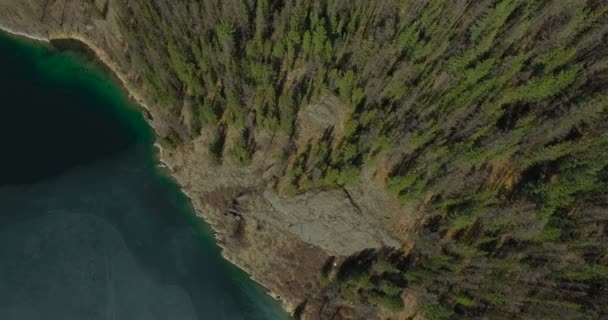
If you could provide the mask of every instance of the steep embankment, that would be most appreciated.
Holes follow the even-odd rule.
[[[123,81],[150,109],[150,120],[159,134],[163,160],[217,232],[224,254],[285,300],[289,309],[306,318],[358,319],[422,317],[435,318],[601,318],[608,314],[605,305],[608,282],[608,194],[608,60],[608,5],[599,0],[509,0],[457,1],[361,0],[153,1],[141,0],[117,1],[4,0],[0,5],[0,21],[11,28],[48,37],[82,38],[112,65]],[[387,245],[398,249],[365,250]]]

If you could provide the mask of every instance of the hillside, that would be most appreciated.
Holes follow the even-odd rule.
[[[324,0],[173,1],[157,0],[74,1],[62,0],[3,0],[0,4],[0,26],[52,39],[77,39],[87,43],[114,71],[133,95],[148,108],[149,121],[157,130],[163,160],[214,229],[227,257],[284,300],[287,308],[302,319],[474,319],[599,319],[608,316],[608,4],[599,0],[370,1]]]

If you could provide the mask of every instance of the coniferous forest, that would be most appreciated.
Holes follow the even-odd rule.
[[[141,87],[171,114],[187,106],[193,116],[162,139],[165,146],[176,147],[206,130],[214,132],[214,140],[207,146],[218,164],[230,157],[246,167],[258,149],[255,137],[262,133],[286,137],[283,155],[275,160],[285,164],[277,192],[293,196],[310,190],[338,188],[357,182],[362,170],[374,170],[383,175],[386,190],[404,206],[423,215],[411,246],[370,255],[336,274],[321,274],[322,281],[337,284],[345,300],[375,304],[392,313],[405,307],[399,296],[404,289],[412,290],[424,315],[429,319],[600,319],[608,316],[608,3],[601,0],[441,0],[219,0],[175,1],[123,0],[121,26],[130,45],[130,59],[139,67]],[[303,145],[294,144],[302,108],[328,100],[345,118],[319,140]],[[242,132],[234,141],[225,141],[227,128]]]

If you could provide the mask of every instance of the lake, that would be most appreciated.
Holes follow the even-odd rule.
[[[174,182],[158,167],[152,130],[118,84],[97,65],[78,53],[56,50],[44,44],[27,41],[0,34],[0,140],[2,148],[0,159],[0,320],[105,319],[145,320],[156,319],[264,320],[288,318],[279,304],[243,272],[224,260],[208,226],[195,216],[189,201]]]

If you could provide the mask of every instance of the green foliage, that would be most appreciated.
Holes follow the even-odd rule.
[[[216,125],[218,121],[217,117],[212,108],[209,104],[205,103],[199,110],[198,116],[199,120],[199,123],[204,126],[211,125]]]
[[[432,320],[446,320],[451,319],[453,312],[445,307],[441,305],[427,304],[425,304],[421,306],[422,310],[427,319]]]
[[[402,311],[404,307],[404,303],[402,298],[398,295],[389,295],[377,294],[373,294],[369,296],[370,301],[389,311],[396,313]]]
[[[550,75],[542,78],[530,80],[528,83],[509,91],[503,96],[500,105],[516,102],[533,102],[552,97],[563,90],[575,80],[579,69],[578,67],[574,67],[559,73],[557,76]]]
[[[530,319],[571,318],[599,318],[606,313],[606,292],[594,289],[608,287],[604,268],[607,251],[603,226],[608,180],[608,116],[606,44],[605,37],[608,6],[598,1],[493,0],[489,1],[267,1],[242,2],[201,0],[187,5],[181,2],[132,0],[120,26],[129,44],[129,59],[123,63],[139,73],[132,85],[141,86],[154,105],[166,106],[166,114],[182,120],[182,106],[192,107],[191,134],[213,132],[208,154],[219,164],[225,154],[243,165],[249,164],[256,147],[250,137],[228,142],[230,148],[224,152],[225,130],[245,129],[286,152],[277,160],[287,166],[278,186],[289,196],[315,189],[327,189],[357,183],[361,172],[378,177],[388,176],[385,189],[396,199],[407,204],[399,221],[413,221],[416,237],[406,268],[383,266],[377,261],[341,287],[340,294],[358,303],[371,303],[395,311],[403,302],[396,298],[405,281],[422,303],[422,311],[429,319],[466,318],[489,318],[499,315]],[[343,123],[327,123],[327,132],[310,133],[298,113],[300,108],[326,107],[334,119],[348,119]],[[188,132],[181,128],[158,140],[172,149],[183,143],[177,132]],[[305,130],[296,133],[296,122]],[[379,226],[396,222],[391,218]]]
[[[550,74],[557,69],[565,65],[574,59],[576,52],[576,48],[558,48],[556,49],[538,56],[533,62],[542,65],[544,69],[543,72],[546,74]]]
[[[588,281],[597,278],[604,279],[608,279],[608,266],[602,265],[585,265],[578,268],[575,268],[564,271],[562,275],[565,278],[572,281]]]
[[[337,182],[341,185],[350,185],[355,183],[359,180],[360,174],[360,169],[354,166],[348,166],[340,170],[340,172],[339,177]]]
[[[467,307],[471,307],[475,304],[473,300],[467,297],[460,297],[456,299],[456,304],[463,305],[461,306]]]
[[[169,41],[167,45],[167,49],[170,60],[173,67],[178,77],[193,93],[198,94],[202,92],[202,86],[200,82],[197,78],[195,72],[195,65],[191,62],[187,62],[186,59],[185,54],[173,41]]]
[[[354,287],[359,289],[370,290],[374,289],[374,285],[371,281],[370,276],[362,272],[355,272],[342,279],[341,280],[341,284]]]
[[[383,136],[375,140],[370,149],[372,153],[376,154],[381,152],[390,150],[392,145],[391,141],[387,137]]]
[[[386,259],[386,258],[381,257],[375,262],[374,267],[379,273],[399,273],[400,271],[394,264],[394,263]]]
[[[557,39],[562,43],[567,43],[571,41],[582,32],[592,26],[592,24],[602,17],[605,16],[608,11],[608,6],[605,5],[596,7],[595,9],[592,9],[583,5],[579,5],[571,16],[570,20],[562,27],[557,36]]]
[[[338,86],[338,91],[343,99],[346,101],[351,101],[352,91],[354,86],[355,80],[355,75],[353,71],[354,70],[349,70],[339,79]]]
[[[450,227],[457,229],[462,229],[467,228],[473,225],[473,224],[477,219],[477,218],[480,213],[481,212],[468,212],[467,214],[463,214],[459,215],[451,220],[449,223]]]
[[[290,96],[286,94],[282,94],[279,98],[278,104],[280,116],[280,125],[282,129],[289,133],[293,132],[293,127],[295,119],[295,107],[292,100]]]
[[[390,178],[388,183],[387,184],[387,189],[391,192],[395,194],[398,194],[402,192],[402,191],[411,187],[415,184],[417,180],[417,176],[395,176]]]
[[[499,1],[495,8],[491,11],[470,29],[470,37],[473,42],[478,42],[485,36],[491,35],[495,36],[498,30],[504,25],[508,18],[521,2],[520,0],[508,0],[504,1]]]
[[[381,280],[378,286],[379,291],[383,292],[386,296],[399,296],[399,294],[403,291],[400,287],[396,285],[392,282],[387,280]]]
[[[355,119],[351,119],[345,124],[344,129],[344,135],[347,137],[353,137],[357,131],[359,127],[359,122]]]
[[[239,143],[237,143],[231,147],[228,153],[242,165],[248,165],[251,163],[252,155],[252,150],[248,149],[248,146],[244,146]]]
[[[505,295],[497,293],[488,293],[484,295],[483,299],[489,303],[495,305],[497,305],[504,304],[508,299]]]
[[[521,0],[507,0],[499,2],[497,6],[487,15],[473,26],[470,31],[471,41],[476,45],[468,50],[461,56],[451,59],[448,63],[448,68],[454,72],[462,70],[469,66],[471,63],[491,49],[491,47],[503,26],[511,14],[520,4]]]
[[[200,135],[200,130],[201,132],[202,126],[201,120],[197,112],[197,108],[193,103],[190,107],[192,115],[191,119],[190,120],[190,134],[194,137]]]
[[[208,147],[209,152],[215,164],[221,164],[224,150],[225,142],[225,128],[220,126],[215,130],[213,138]]]
[[[173,149],[177,148],[177,147],[183,143],[183,142],[180,136],[175,130],[171,128],[169,132],[165,137],[161,139],[161,144],[166,147]]]

